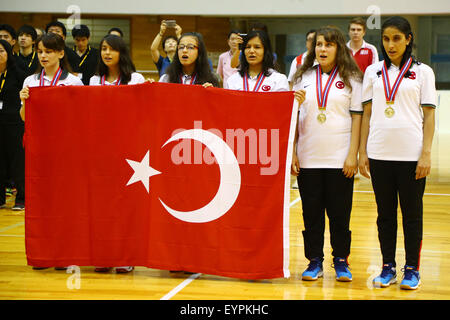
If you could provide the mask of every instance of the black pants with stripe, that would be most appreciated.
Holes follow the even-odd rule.
[[[423,196],[426,182],[426,178],[415,180],[415,172],[418,161],[388,161],[369,159],[371,178],[377,205],[378,216],[377,220],[378,234],[379,241],[384,263],[392,263],[396,265],[395,259],[397,234],[397,215],[398,203],[400,203],[402,218],[406,259],[406,265],[419,268],[423,229]]]
[[[330,239],[333,257],[339,257],[346,258],[350,255],[351,233],[349,227],[352,204],[354,179],[345,177],[341,169],[307,169],[301,168],[297,178],[302,204],[304,225],[305,229],[303,232],[305,257],[310,260],[314,258],[323,258],[324,235],[325,229],[325,211],[329,219],[330,235]]]

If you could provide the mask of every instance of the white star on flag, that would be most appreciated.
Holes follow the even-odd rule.
[[[149,166],[150,161],[149,160],[149,150],[144,157],[141,162],[137,162],[132,160],[126,159],[127,163],[134,169],[134,173],[128,182],[127,186],[136,182],[141,181],[148,192],[149,192],[149,181],[150,177],[162,173]]]

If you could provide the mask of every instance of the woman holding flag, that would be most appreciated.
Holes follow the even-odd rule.
[[[135,67],[132,61],[125,43],[122,37],[110,34],[103,38],[100,43],[100,57],[98,67],[98,74],[91,77],[90,81],[90,85],[98,86],[99,85],[131,85],[145,82],[145,78],[139,73],[135,72]],[[134,266],[122,266],[115,268],[116,273],[127,273],[134,270]],[[101,272],[103,273],[111,271],[111,267],[96,267],[94,272]]]
[[[100,56],[97,75],[92,76],[90,79],[89,85],[120,85],[145,83],[145,78],[139,73],[135,72],[135,67],[132,61],[125,43],[122,37],[114,35],[107,35],[101,40],[99,48],[100,48]]]
[[[40,63],[36,73],[26,78],[23,84],[23,88],[20,92],[20,97],[22,104],[20,111],[21,118],[25,121],[25,102],[29,97],[29,87],[50,86],[84,85],[83,84],[80,79],[72,74],[71,73],[71,69],[64,52],[65,47],[65,43],[62,37],[53,33],[49,33],[37,39],[36,45],[38,58]]]
[[[342,32],[334,27],[324,27],[317,31],[311,47],[303,64],[294,75],[293,86],[295,98],[299,104],[299,114],[293,151],[292,174],[296,175],[302,202],[304,229],[303,233],[305,256],[310,261],[308,267],[302,274],[302,280],[316,280],[323,275],[325,215],[326,210],[329,221],[333,261],[337,281],[352,281],[352,275],[348,266],[348,257],[350,253],[351,233],[349,229],[352,201],[354,176],[357,172],[357,159],[362,111],[361,96],[362,74],[347,48]]]
[[[29,87],[58,86],[83,85],[82,81],[77,77],[70,73],[72,71],[65,55],[65,43],[61,36],[53,33],[49,33],[37,39],[36,45],[37,49],[37,54],[40,64],[35,74],[29,76],[24,80],[23,87],[19,94],[22,105],[20,111],[20,115],[23,121],[25,121],[25,101],[30,97]],[[38,266],[34,266],[33,269],[45,269],[45,267]],[[57,270],[65,270],[65,267],[56,267]]]
[[[403,289],[417,289],[420,283],[419,267],[423,228],[423,197],[426,179],[431,167],[431,150],[434,132],[436,99],[435,78],[433,71],[429,66],[419,62],[411,55],[414,39],[409,22],[405,18],[397,16],[388,19],[383,23],[381,34],[384,60],[369,66],[366,70],[363,86],[364,112],[361,129],[361,142],[359,150],[359,168],[362,175],[371,178],[377,204],[378,214],[377,222],[379,239],[383,260],[382,273],[374,279],[374,285],[384,288],[396,282],[396,265],[395,258],[397,231],[397,207],[399,198],[403,221],[403,227],[406,257],[403,279],[400,286]]]
[[[228,89],[235,90],[259,92],[288,91],[289,85],[286,76],[274,70],[274,60],[270,41],[266,33],[262,31],[251,31],[244,40],[243,44],[244,58],[240,64],[239,71],[228,78],[227,81]]]

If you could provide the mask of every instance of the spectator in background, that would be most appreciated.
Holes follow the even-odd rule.
[[[293,77],[297,70],[303,63],[308,53],[308,51],[310,51],[312,46],[311,45],[313,42],[315,35],[315,30],[311,30],[307,32],[306,37],[306,46],[307,50],[301,54],[299,55],[292,61],[289,74],[288,76],[288,80],[290,85],[291,90],[292,89],[293,83],[292,84]]]
[[[182,28],[176,23],[173,27],[175,31],[176,36],[168,36],[164,38],[163,37],[168,27],[164,19],[161,23],[159,33],[155,37],[151,45],[151,51],[152,59],[156,66],[158,70],[160,78],[164,74],[167,68],[171,63],[176,52],[178,39],[180,38],[182,32]],[[163,50],[166,54],[166,58],[160,55],[159,48],[161,41]]]
[[[64,24],[58,21],[52,21],[46,25],[45,33],[50,33],[59,34],[65,42],[67,32]],[[76,71],[73,71],[78,69],[77,67],[79,58],[75,52],[71,49],[66,46],[64,47],[65,55],[70,66],[75,75],[77,75]]]
[[[19,94],[25,77],[25,73],[21,69],[16,67],[11,45],[8,41],[1,39],[0,42],[0,208],[6,208],[6,197],[5,190],[8,184],[9,178],[13,181],[17,190],[15,202],[11,210],[24,210],[25,196],[25,155],[22,142],[24,130],[24,124],[19,115],[20,103]]]
[[[72,30],[72,34],[75,44],[74,51],[77,55],[78,59],[76,67],[73,71],[77,72],[84,85],[89,85],[90,78],[95,74],[97,68],[99,52],[96,48],[91,47],[89,43],[90,36],[90,32],[89,28],[85,25],[81,24],[82,25],[76,25]]]
[[[0,26],[0,39],[6,40],[11,46],[13,55],[16,60],[16,66],[24,71],[26,67],[22,60],[18,59],[18,53],[14,52],[14,47],[17,41],[17,35],[15,30],[11,25],[7,24],[3,24],[1,25]]]
[[[120,28],[116,27],[111,28],[108,32],[108,34],[115,35],[119,36],[123,38],[123,32]]]
[[[14,49],[14,45],[16,44],[16,40],[17,38],[15,30],[11,25],[7,24],[1,24],[0,27],[0,39],[6,40],[11,46],[12,49]]]
[[[230,49],[229,51],[222,53],[219,57],[217,69],[217,73],[222,79],[223,87],[227,89],[227,80],[233,73],[237,72],[237,68],[231,68],[231,60],[234,55],[239,52],[239,45],[238,38],[240,38],[238,30],[231,30],[228,35],[228,38],[227,42]]]
[[[379,61],[378,55],[376,47],[364,41],[364,37],[366,32],[366,23],[364,19],[360,17],[351,20],[348,28],[350,40],[347,45],[351,50],[353,56],[362,72],[364,73],[368,66]]]
[[[37,37],[40,37],[44,35],[45,33],[46,35],[45,31],[41,28],[35,28],[37,35]]]
[[[19,28],[18,33],[19,52],[18,57],[23,63],[24,68],[25,67],[24,71],[27,76],[33,74],[36,70],[39,64],[36,52],[34,49],[34,45],[37,38],[37,34],[35,29],[29,25],[24,25]]]

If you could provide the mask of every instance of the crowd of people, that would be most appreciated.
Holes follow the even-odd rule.
[[[276,70],[277,56],[272,48],[267,28],[261,24],[254,24],[247,33],[232,29],[228,36],[229,51],[220,54],[217,69],[213,70],[202,34],[195,32],[182,33],[182,28],[173,21],[163,21],[150,47],[151,58],[157,67],[161,82],[217,87],[232,90],[261,92],[292,91],[299,108],[296,127],[291,172],[296,177],[302,201],[304,253],[310,264],[301,276],[304,281],[314,281],[323,276],[325,215],[328,216],[334,269],[338,281],[353,281],[348,261],[351,245],[350,219],[352,210],[354,177],[358,173],[371,180],[377,204],[377,227],[383,263],[381,274],[373,280],[378,287],[387,287],[397,281],[395,254],[397,237],[397,208],[399,199],[403,221],[406,257],[401,288],[416,289],[420,283],[419,268],[423,229],[423,196],[427,176],[430,172],[436,98],[434,71],[411,55],[414,39],[409,22],[403,17],[396,16],[385,20],[380,31],[382,58],[380,62],[376,47],[364,41],[366,26],[363,18],[352,19],[348,26],[349,42],[337,27],[327,26],[306,32],[306,52],[301,52],[292,62],[288,76]],[[0,206],[5,209],[6,191],[13,184],[17,192],[12,210],[25,210],[24,148],[22,143],[24,128],[26,102],[30,94],[29,87],[68,85],[132,85],[146,82],[144,75],[137,73],[120,29],[114,27],[102,38],[98,50],[90,45],[90,29],[84,25],[76,25],[71,32],[76,45],[70,49],[65,43],[67,32],[63,23],[56,21],[47,24],[44,32],[25,24],[16,32],[10,25],[0,25]],[[133,271],[133,266],[115,267],[118,273]],[[168,28],[174,28],[175,36],[164,36]],[[97,272],[108,272],[110,267],[96,267]],[[13,52],[17,40],[20,52]]]

